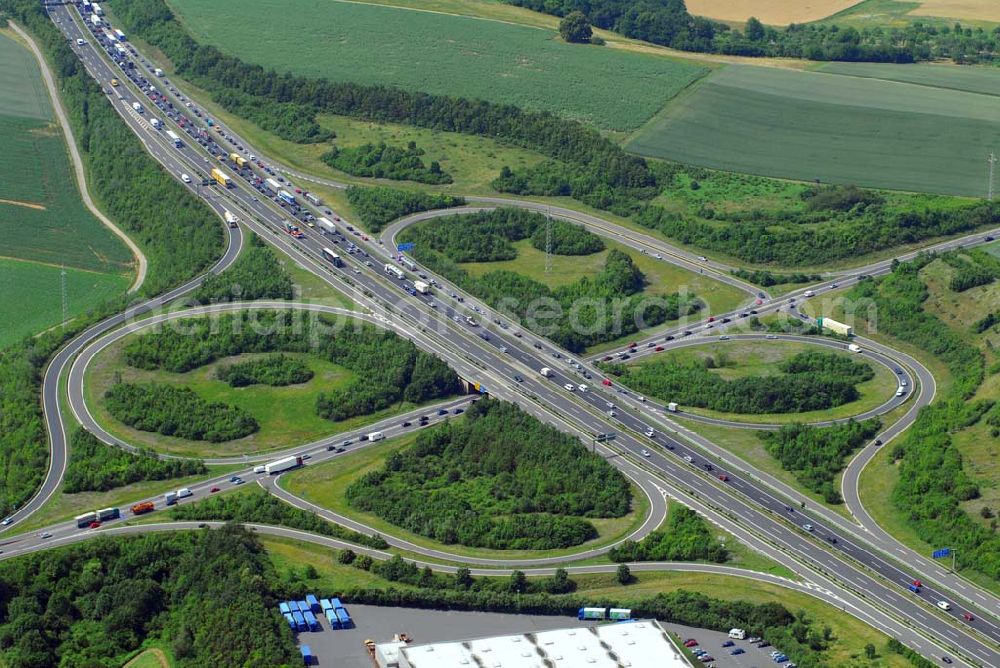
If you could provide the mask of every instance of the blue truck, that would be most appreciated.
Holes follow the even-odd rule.
[[[304,618],[301,612],[296,611],[291,613],[295,622],[297,631],[303,631],[307,629],[307,626]]]
[[[318,631],[322,630],[315,615],[311,611],[307,611],[302,613],[309,630],[312,631]]]
[[[307,594],[305,601],[308,605],[311,612],[316,613],[321,612],[321,607],[319,602],[315,595],[311,594]]]
[[[341,627],[340,622],[338,618],[334,609],[329,609],[325,611],[326,617],[332,629],[336,630]]]
[[[342,607],[335,608],[336,615],[341,626],[341,628],[350,628],[351,624],[351,619],[346,609]]]
[[[312,653],[311,648],[307,645],[303,645],[299,648],[305,665],[312,665],[314,662],[314,657]]]

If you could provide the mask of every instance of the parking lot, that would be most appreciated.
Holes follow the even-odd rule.
[[[354,623],[353,629],[332,630],[326,620],[319,616],[322,632],[303,632],[298,634],[299,643],[310,646],[319,666],[338,666],[344,668],[364,668],[372,665],[363,641],[370,638],[380,643],[392,640],[394,634],[405,633],[417,644],[458,640],[497,635],[518,634],[551,629],[591,626],[595,621],[580,621],[570,616],[523,615],[461,611],[446,611],[350,604],[344,601]],[[710,664],[719,668],[763,668],[780,666],[769,657],[773,647],[757,648],[746,641],[733,640],[734,647],[723,648],[723,643],[729,640],[726,633],[661,622],[663,626],[683,641],[693,637],[716,660]],[[746,652],[738,655],[729,654],[737,646]]]

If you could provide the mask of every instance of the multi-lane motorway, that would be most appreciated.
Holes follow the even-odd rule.
[[[865,542],[803,514],[750,475],[721,461],[708,461],[702,450],[671,434],[666,416],[642,413],[642,407],[629,404],[608,409],[608,401],[618,401],[618,395],[595,390],[579,392],[579,369],[554,363],[554,354],[566,355],[547,342],[525,334],[514,336],[514,325],[493,327],[487,338],[479,336],[488,323],[481,314],[433,296],[409,295],[412,282],[390,280],[381,271],[378,247],[370,246],[372,260],[344,253],[345,267],[337,270],[322,260],[322,247],[337,241],[342,249],[347,240],[310,234],[297,242],[280,231],[287,214],[240,179],[229,191],[191,186],[218,211],[223,207],[237,212],[246,223],[306,267],[349,294],[379,318],[451,362],[466,377],[484,382],[493,394],[519,402],[564,429],[592,434],[618,432],[613,450],[650,478],[672,488],[715,521],[731,526],[784,562],[791,560],[797,571],[839,593],[843,600],[858,599],[856,614],[929,656],[941,656],[940,643],[979,665],[1000,665],[1000,631],[991,617],[996,601],[985,595],[975,625],[963,625],[958,595],[927,581],[921,599],[907,592],[904,585],[921,574],[908,571]],[[179,150],[132,108],[132,101],[148,102],[129,83],[110,96],[112,104],[160,162],[172,173],[204,174],[209,157],[193,142]],[[42,492],[15,518],[20,521],[43,503],[59,483],[67,452],[57,398],[57,380],[71,358],[98,335],[116,326],[120,320],[76,340],[80,343],[70,352],[62,351],[45,374],[46,415],[52,435],[53,466]],[[71,40],[86,40],[77,51],[90,73],[110,91],[110,79],[124,76],[94,46],[93,36],[81,29],[70,6],[52,6],[49,12]],[[937,599],[954,602],[949,616],[932,605]],[[538,377],[541,366],[554,368],[551,380]],[[32,549],[39,539],[27,536],[19,549]],[[876,266],[857,271],[871,275],[888,268]],[[650,426],[655,430],[653,439],[643,436]],[[182,108],[175,112],[195,122]],[[571,392],[563,388],[571,383],[578,388]],[[121,315],[122,321],[136,314]]]

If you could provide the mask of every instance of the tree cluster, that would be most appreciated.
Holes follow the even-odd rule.
[[[185,458],[160,459],[155,453],[147,450],[132,453],[119,448],[106,445],[86,430],[78,429],[71,438],[70,457],[63,480],[63,491],[69,494],[90,491],[106,491],[140,481],[163,480],[207,473],[208,469],[202,461]]]
[[[250,232],[250,240],[234,263],[224,273],[208,275],[197,290],[192,295],[191,299],[199,304],[267,299],[289,300],[293,298],[293,285],[291,277],[279,261],[276,252]]]
[[[313,378],[314,373],[304,361],[282,354],[273,354],[261,358],[248,360],[228,365],[219,366],[216,377],[234,387],[243,387],[259,384],[271,386],[284,386],[305,383]]]
[[[416,181],[421,183],[437,185],[452,183],[452,177],[441,169],[440,163],[434,161],[428,166],[423,161],[424,150],[419,148],[411,141],[405,149],[382,142],[377,144],[370,143],[355,147],[347,148],[335,147],[321,156],[321,160],[330,166],[346,173],[356,176]]]
[[[867,364],[852,361],[834,353],[810,352],[797,354],[781,366],[782,375],[750,376],[728,380],[710,372],[704,361],[663,358],[638,365],[604,364],[604,370],[620,379],[622,383],[643,394],[691,406],[733,413],[753,414],[772,413],[795,413],[826,409],[854,401],[859,397],[855,384],[871,377],[872,371]]]
[[[867,254],[936,237],[953,235],[1000,224],[1000,205],[992,202],[979,202],[941,208],[918,201],[910,203],[899,201],[869,204],[846,209],[795,209],[790,207],[777,209],[724,212],[712,211],[711,220],[687,213],[670,211],[658,206],[644,206],[634,218],[637,223],[683,243],[726,254],[751,263],[790,266],[821,265],[835,260]]]
[[[821,276],[817,274],[795,273],[783,274],[785,273],[776,273],[766,270],[749,270],[741,268],[730,271],[734,276],[763,287],[768,287],[779,285],[810,283],[818,282],[822,280]]]
[[[244,409],[219,402],[208,402],[189,388],[157,383],[137,384],[123,382],[112,385],[104,395],[105,406],[113,418],[138,430],[197,441],[223,442],[242,438],[258,431],[259,425],[254,417]]]
[[[962,508],[962,502],[979,496],[978,485],[963,467],[963,458],[953,440],[953,433],[976,423],[990,409],[989,402],[969,401],[984,379],[985,363],[982,353],[957,332],[922,307],[929,293],[918,271],[932,259],[924,255],[909,263],[894,263],[892,274],[877,279],[860,282],[848,295],[856,304],[868,300],[876,306],[879,330],[934,355],[946,364],[953,378],[952,386],[936,403],[924,409],[911,427],[893,448],[892,456],[898,463],[899,479],[892,493],[892,502],[904,514],[919,537],[930,544],[954,546],[960,567],[972,568],[994,579],[1000,578],[1000,537],[992,530],[981,525]]]
[[[350,186],[347,190],[348,200],[369,232],[378,233],[392,221],[411,214],[429,210],[461,206],[465,204],[464,198],[447,195],[407,191],[385,187]]]
[[[168,642],[178,668],[198,668],[212,665],[243,666],[247,668],[284,668],[302,664],[286,622],[276,613],[275,570],[254,535],[235,526],[213,531],[153,534],[92,540],[0,563],[0,650],[7,668],[104,667],[123,666],[128,655],[150,641]]]
[[[991,283],[1000,276],[1000,260],[981,249],[971,249],[960,254],[956,252],[949,252],[940,256],[943,261],[952,268],[953,272],[948,287],[955,292],[963,292],[969,289]]]
[[[687,51],[756,57],[786,57],[825,61],[904,63],[927,60],[948,59],[961,63],[994,61],[1000,48],[1000,30],[946,24],[934,21],[924,22],[916,21],[900,27],[869,26],[861,29],[830,23],[792,24],[784,28],[766,27],[752,16],[741,31],[722,23],[689,14],[683,0],[589,0],[584,3],[573,0],[504,0],[511,4],[567,18],[582,14],[573,24],[581,21],[633,38]]]
[[[843,469],[845,458],[877,434],[882,425],[877,419],[861,422],[849,422],[829,427],[816,427],[799,424],[787,425],[776,431],[758,432],[758,436],[764,443],[767,450],[781,465],[786,470],[791,471],[799,482],[812,491],[823,496],[826,503],[837,504],[844,502],[834,482],[836,477]]]
[[[265,310],[225,314],[214,320],[199,318],[181,320],[178,328],[165,329],[132,339],[124,348],[124,359],[129,365],[148,370],[160,369],[182,373],[226,357],[244,353],[296,352],[312,353],[355,372],[358,377],[345,387],[320,394],[317,398],[316,411],[323,417],[337,421],[361,415],[367,415],[401,402],[421,403],[461,392],[458,377],[441,359],[420,350],[411,342],[390,331],[354,321],[339,323],[325,316],[307,317],[300,311],[279,311]]]
[[[444,543],[496,549],[553,549],[577,545],[597,536],[597,531],[585,517],[621,517],[630,510],[631,492],[626,478],[603,459],[588,452],[578,440],[540,422],[512,404],[483,399],[469,408],[464,419],[421,431],[412,447],[390,455],[381,469],[372,471],[352,483],[345,492],[349,503],[357,509],[373,513],[399,527]]]
[[[294,507],[276,498],[264,490],[255,486],[247,490],[236,493],[210,497],[194,504],[186,504],[173,507],[170,511],[170,518],[181,521],[227,521],[239,523],[252,523],[282,526],[332,537],[376,549],[385,549],[389,545],[379,534],[367,535],[324,520],[314,513]]]
[[[499,209],[491,212],[441,218],[408,228],[401,234],[401,240],[414,242],[413,256],[430,269],[481,299],[513,320],[534,328],[566,349],[577,353],[592,345],[636,333],[641,326],[650,327],[696,312],[702,305],[696,297],[673,294],[652,299],[642,294],[646,279],[629,255],[616,249],[609,251],[603,269],[596,275],[553,289],[538,281],[509,270],[493,270],[475,278],[459,266],[458,262],[507,260],[516,257],[516,251],[508,239],[528,234],[537,214]],[[589,231],[570,225],[561,231],[559,248],[574,252],[595,246]]]
[[[654,531],[640,541],[627,540],[610,550],[608,555],[611,560],[617,562],[662,561],[705,561],[723,564],[728,558],[728,551],[715,537],[706,521],[694,511],[685,506],[672,507],[668,516],[666,528]]]

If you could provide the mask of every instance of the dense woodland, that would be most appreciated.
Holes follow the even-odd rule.
[[[189,388],[158,383],[138,384],[120,382],[111,386],[104,395],[104,403],[111,416],[124,424],[139,430],[196,441],[223,442],[242,438],[259,430],[259,425],[254,417],[244,409],[220,402],[208,402]]]
[[[218,530],[97,539],[0,563],[0,652],[7,668],[120,668],[129,654],[148,640],[160,640],[169,645],[178,668],[207,668],[211,666],[241,666],[245,668],[281,668],[302,664],[286,622],[278,615],[275,571],[255,536],[235,526]]]
[[[776,28],[765,26],[752,17],[741,32],[724,23],[689,14],[683,0],[503,0],[508,3],[563,17],[574,11],[582,11],[594,26],[620,33],[625,36],[687,51],[749,56],[802,58],[820,61],[856,61],[902,63],[947,58],[961,63],[994,61],[1000,51],[1000,28],[990,30],[976,26],[950,25],[944,20],[915,21],[901,27],[868,26],[862,30],[837,25],[835,20]]]
[[[440,194],[433,194],[400,190],[384,187],[349,186],[347,190],[348,200],[368,230],[374,233],[381,231],[387,224],[406,215],[434,209],[448,208],[465,205],[464,198]]]
[[[767,450],[781,465],[786,470],[791,471],[799,482],[812,491],[823,496],[827,503],[840,504],[844,501],[835,483],[836,476],[843,470],[846,457],[852,453],[877,434],[882,425],[877,419],[861,422],[852,421],[830,427],[816,427],[798,424],[788,425],[776,431],[758,431],[758,436],[764,443]]]
[[[142,450],[134,454],[123,449],[106,445],[85,429],[78,429],[71,438],[69,460],[63,480],[63,492],[74,493],[89,491],[106,491],[140,481],[163,480],[192,475],[208,473],[208,469],[201,460],[182,458],[160,459],[152,451]]]
[[[240,523],[253,523],[283,526],[332,537],[376,549],[385,549],[389,545],[380,535],[366,535],[327,521],[313,513],[298,508],[280,500],[259,487],[255,486],[241,492],[209,497],[198,502],[175,506],[170,511],[171,519],[183,521],[230,521]]]
[[[274,354],[259,358],[220,366],[217,370],[217,377],[233,387],[243,387],[259,384],[271,386],[284,386],[308,382],[314,377],[314,373],[303,360],[282,354]]]
[[[346,488],[347,500],[357,509],[373,513],[401,528],[445,543],[497,549],[552,549],[577,545],[597,536],[596,528],[585,517],[621,517],[630,511],[631,492],[626,478],[603,459],[590,453],[578,440],[538,421],[512,404],[482,399],[467,410],[464,418],[421,431],[414,445],[388,457],[383,468],[368,473]]]
[[[320,416],[337,421],[360,415],[367,415],[402,402],[420,403],[460,393],[458,377],[442,360],[418,349],[413,343],[389,331],[353,321],[338,322],[324,315],[307,315],[302,312],[262,310],[225,314],[215,319],[197,318],[182,320],[179,325],[134,338],[124,349],[124,359],[129,365],[148,370],[160,369],[182,373],[226,357],[243,353],[310,352],[355,372],[358,378],[345,387],[320,394],[315,408]]]
[[[658,297],[644,296],[645,277],[627,253],[614,249],[607,254],[604,268],[593,276],[554,289],[536,280],[510,270],[495,270],[474,278],[458,262],[487,262],[515,258],[516,250],[509,241],[527,236],[544,244],[544,229],[539,240],[534,226],[541,216],[520,210],[497,209],[489,211],[442,218],[406,228],[399,240],[415,243],[412,255],[431,270],[478,297],[495,309],[573,352],[581,352],[592,345],[636,333],[640,328],[653,326],[696,312],[702,305],[697,298],[676,293]],[[580,226],[555,226],[554,251],[563,250],[575,255],[596,248],[599,238]]]
[[[939,257],[953,270],[949,283],[949,288],[955,292],[963,292],[975,287],[990,284],[1000,276],[1000,260],[987,251],[980,248],[975,248],[967,250],[947,252]]]
[[[440,163],[434,161],[429,165],[425,164],[422,158],[425,152],[411,141],[405,149],[382,142],[378,144],[366,144],[350,148],[335,147],[321,156],[321,160],[330,166],[346,173],[356,176],[416,181],[421,183],[438,185],[452,183],[452,177],[441,169]]]
[[[673,506],[670,510],[665,528],[654,531],[638,542],[627,540],[610,550],[608,554],[611,560],[617,562],[662,561],[704,561],[723,563],[728,559],[728,550],[715,538],[708,523],[694,511],[684,506]]]
[[[979,524],[964,511],[959,503],[979,496],[978,484],[964,470],[962,457],[952,439],[952,432],[976,424],[990,408],[991,401],[969,401],[985,378],[985,362],[981,353],[960,334],[922,308],[929,293],[918,271],[932,259],[925,255],[911,262],[894,264],[892,273],[882,278],[862,281],[847,295],[859,306],[855,315],[864,318],[869,303],[877,307],[879,330],[934,355],[947,365],[953,379],[952,385],[936,402],[922,411],[912,426],[893,446],[892,457],[898,462],[899,480],[892,493],[893,504],[904,513],[920,538],[932,545],[948,545],[955,549],[959,565],[964,568],[974,568],[994,579],[1000,579],[1000,538],[997,533]]]
[[[193,294],[191,300],[201,304],[237,301],[247,301],[263,299],[293,299],[293,285],[291,277],[279,261],[276,252],[252,233],[244,231],[251,238],[234,263],[223,274],[212,274],[206,277],[202,284]]]
[[[859,395],[855,385],[871,378],[874,372],[868,364],[856,362],[835,353],[809,351],[795,355],[779,365],[781,375],[749,376],[728,380],[709,371],[716,363],[712,357],[701,360],[685,360],[669,357],[633,365],[610,363],[602,365],[603,369],[637,392],[684,405],[733,413],[753,414],[772,413],[795,413],[827,409],[856,400]]]

